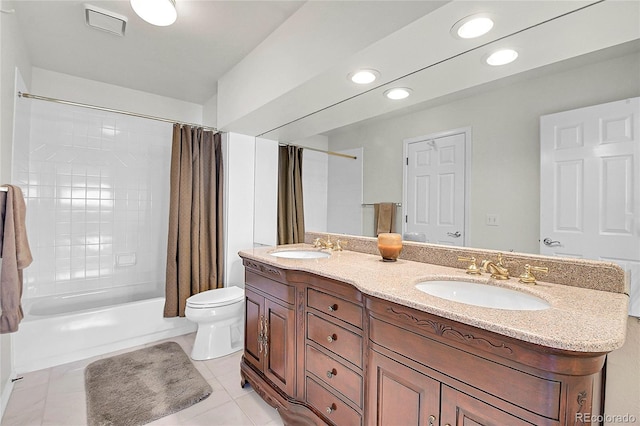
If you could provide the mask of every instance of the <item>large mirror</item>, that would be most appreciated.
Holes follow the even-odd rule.
[[[540,24],[496,42],[496,46],[512,43],[520,52],[522,62],[530,60],[531,48],[539,53],[550,49],[548,57],[535,64],[531,63],[516,71],[505,71],[502,78],[485,78],[484,73],[495,72],[489,66],[476,64],[493,45],[483,46],[428,67],[387,85],[375,89],[277,129],[262,136],[284,142],[352,155],[357,159],[327,156],[326,216],[307,224],[309,231],[346,233],[375,236],[373,204],[384,202],[396,203],[396,232],[404,231],[405,215],[415,213],[407,198],[406,182],[408,147],[413,142],[424,140],[434,154],[443,154],[448,136],[462,133],[467,138],[464,164],[465,178],[462,199],[464,216],[460,242],[468,246],[529,253],[540,253],[540,199],[554,195],[540,192],[540,116],[640,96],[640,46],[637,29],[628,24],[628,9],[619,8],[621,27],[591,22],[599,11],[584,9],[590,13],[580,17],[581,11]],[[383,102],[382,93],[393,85],[412,88],[411,98],[425,92],[436,93],[402,107],[402,101]],[[589,52],[573,46],[596,41]],[[314,211],[318,211],[318,197],[313,195]],[[314,153],[309,155],[317,162],[319,157]],[[577,24],[581,19],[591,25]],[[438,145],[441,137],[445,145]]]

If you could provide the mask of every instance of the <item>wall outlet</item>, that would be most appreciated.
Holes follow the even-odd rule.
[[[495,214],[486,214],[486,225],[489,226],[499,226],[499,215]]]

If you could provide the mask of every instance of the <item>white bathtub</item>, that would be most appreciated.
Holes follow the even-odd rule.
[[[15,369],[17,373],[24,373],[79,360],[159,340],[197,331],[197,325],[183,318],[163,318],[164,297],[157,297],[147,298],[154,293],[142,292],[132,295],[114,289],[113,291],[94,291],[85,293],[27,300],[23,304],[25,317],[19,326],[19,330],[12,335],[13,341]]]

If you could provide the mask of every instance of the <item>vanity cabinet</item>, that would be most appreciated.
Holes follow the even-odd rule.
[[[295,310],[293,306],[295,291],[293,287],[273,280],[251,271],[247,271],[245,289],[245,343],[244,360],[262,374],[282,391],[288,394],[294,394],[295,388],[296,357],[295,344],[296,335],[295,324]]]
[[[245,258],[246,276],[246,314],[245,347],[241,368],[243,384],[248,381],[263,399],[276,408],[286,425],[327,424],[339,426],[366,425],[440,426],[467,425],[574,425],[580,413],[601,414],[602,370],[606,354],[577,352],[556,349],[522,341],[361,293],[353,286],[305,272],[280,269]]]

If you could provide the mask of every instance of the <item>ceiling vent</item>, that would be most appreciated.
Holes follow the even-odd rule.
[[[86,24],[93,28],[111,33],[120,36],[124,36],[127,19],[126,17],[98,7],[88,4],[84,4]]]

